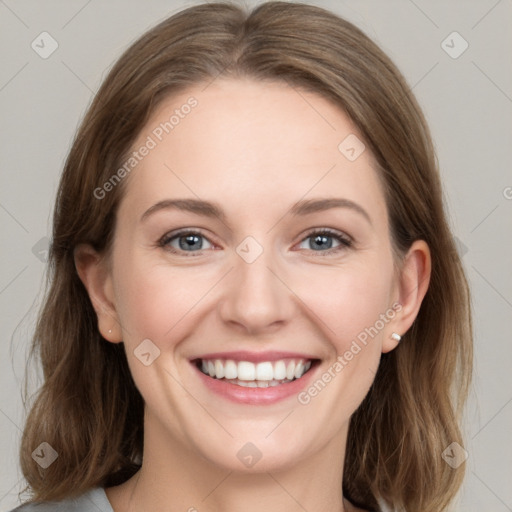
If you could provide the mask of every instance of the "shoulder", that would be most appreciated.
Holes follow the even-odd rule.
[[[11,512],[63,512],[67,511],[72,512],[114,512],[109,502],[104,489],[100,487],[96,487],[77,497],[53,502],[48,502],[26,503],[12,510]]]

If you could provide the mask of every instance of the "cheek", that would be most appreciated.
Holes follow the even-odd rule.
[[[346,350],[347,345],[362,332],[374,325],[390,306],[392,263],[384,258],[379,259],[375,258],[371,262],[369,258],[364,261],[355,262],[349,265],[321,270],[312,268],[300,278],[301,282],[299,295],[324,324],[325,332],[332,341],[338,352]],[[378,326],[382,329],[379,321]]]
[[[316,280],[317,285],[324,284],[323,290],[330,290],[321,294],[319,286],[310,287],[307,302],[318,318],[323,320],[316,325],[323,325],[323,333],[330,346],[330,355],[316,379],[298,397],[299,403],[307,407],[311,415],[321,419],[320,423],[329,430],[330,435],[334,435],[341,422],[347,421],[361,403],[368,392],[374,379],[380,360],[385,323],[382,319],[390,307],[389,301],[391,286],[390,271],[385,264],[377,262],[373,265],[365,264],[359,268],[339,269],[323,280]]]
[[[159,262],[155,263],[148,258],[136,254],[126,255],[119,259],[115,268],[114,279],[116,283],[116,308],[120,318],[126,343],[133,346],[148,338],[159,346],[171,343],[173,339],[178,339],[176,335],[194,314],[190,315],[211,286],[212,276],[199,269],[186,269]]]
[[[195,315],[201,309],[197,307],[201,299],[211,287],[212,277],[199,272],[176,268],[161,262],[156,263],[142,254],[134,251],[132,255],[125,253],[118,259],[114,271],[116,306],[123,332],[123,340],[131,372],[136,384],[146,403],[151,404],[153,410],[160,410],[162,397],[166,397],[172,403],[177,404],[181,400],[189,400],[187,394],[178,386],[167,386],[172,380],[171,375],[176,375],[180,342],[186,338],[197,323]],[[142,358],[148,351],[155,362],[146,366]]]

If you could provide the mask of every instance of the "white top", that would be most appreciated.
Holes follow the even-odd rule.
[[[103,487],[96,487],[74,499],[67,499],[57,502],[47,502],[33,503],[22,505],[10,511],[11,512],[101,512],[114,512]],[[381,512],[393,512],[389,509],[383,503],[379,503]]]
[[[97,487],[88,491],[77,498],[64,500],[56,502],[44,502],[24,504],[11,511],[12,512],[101,512],[114,512],[103,487]]]

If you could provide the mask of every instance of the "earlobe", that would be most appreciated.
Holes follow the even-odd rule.
[[[417,316],[424,298],[428,289],[431,273],[431,259],[430,250],[427,243],[423,240],[417,240],[412,245],[404,259],[398,282],[398,299],[395,301],[400,304],[401,308],[395,319],[390,326],[391,331],[385,336],[382,347],[382,353],[391,351],[400,343],[400,339],[413,323]],[[399,336],[393,336],[394,333]]]
[[[107,340],[114,343],[122,342],[122,334],[117,313],[115,307],[115,303],[111,275],[103,258],[89,244],[79,244],[74,251],[74,259],[77,272],[88,293],[89,297],[97,315],[98,321],[98,328],[102,336]]]
[[[391,351],[397,347],[401,340],[401,335],[395,332],[392,332],[388,337],[388,338],[383,341],[382,350],[383,354]]]

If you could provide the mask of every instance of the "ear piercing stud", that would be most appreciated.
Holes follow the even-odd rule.
[[[391,334],[391,338],[394,339],[394,340],[399,342],[401,340],[401,336],[398,333],[394,332]]]

